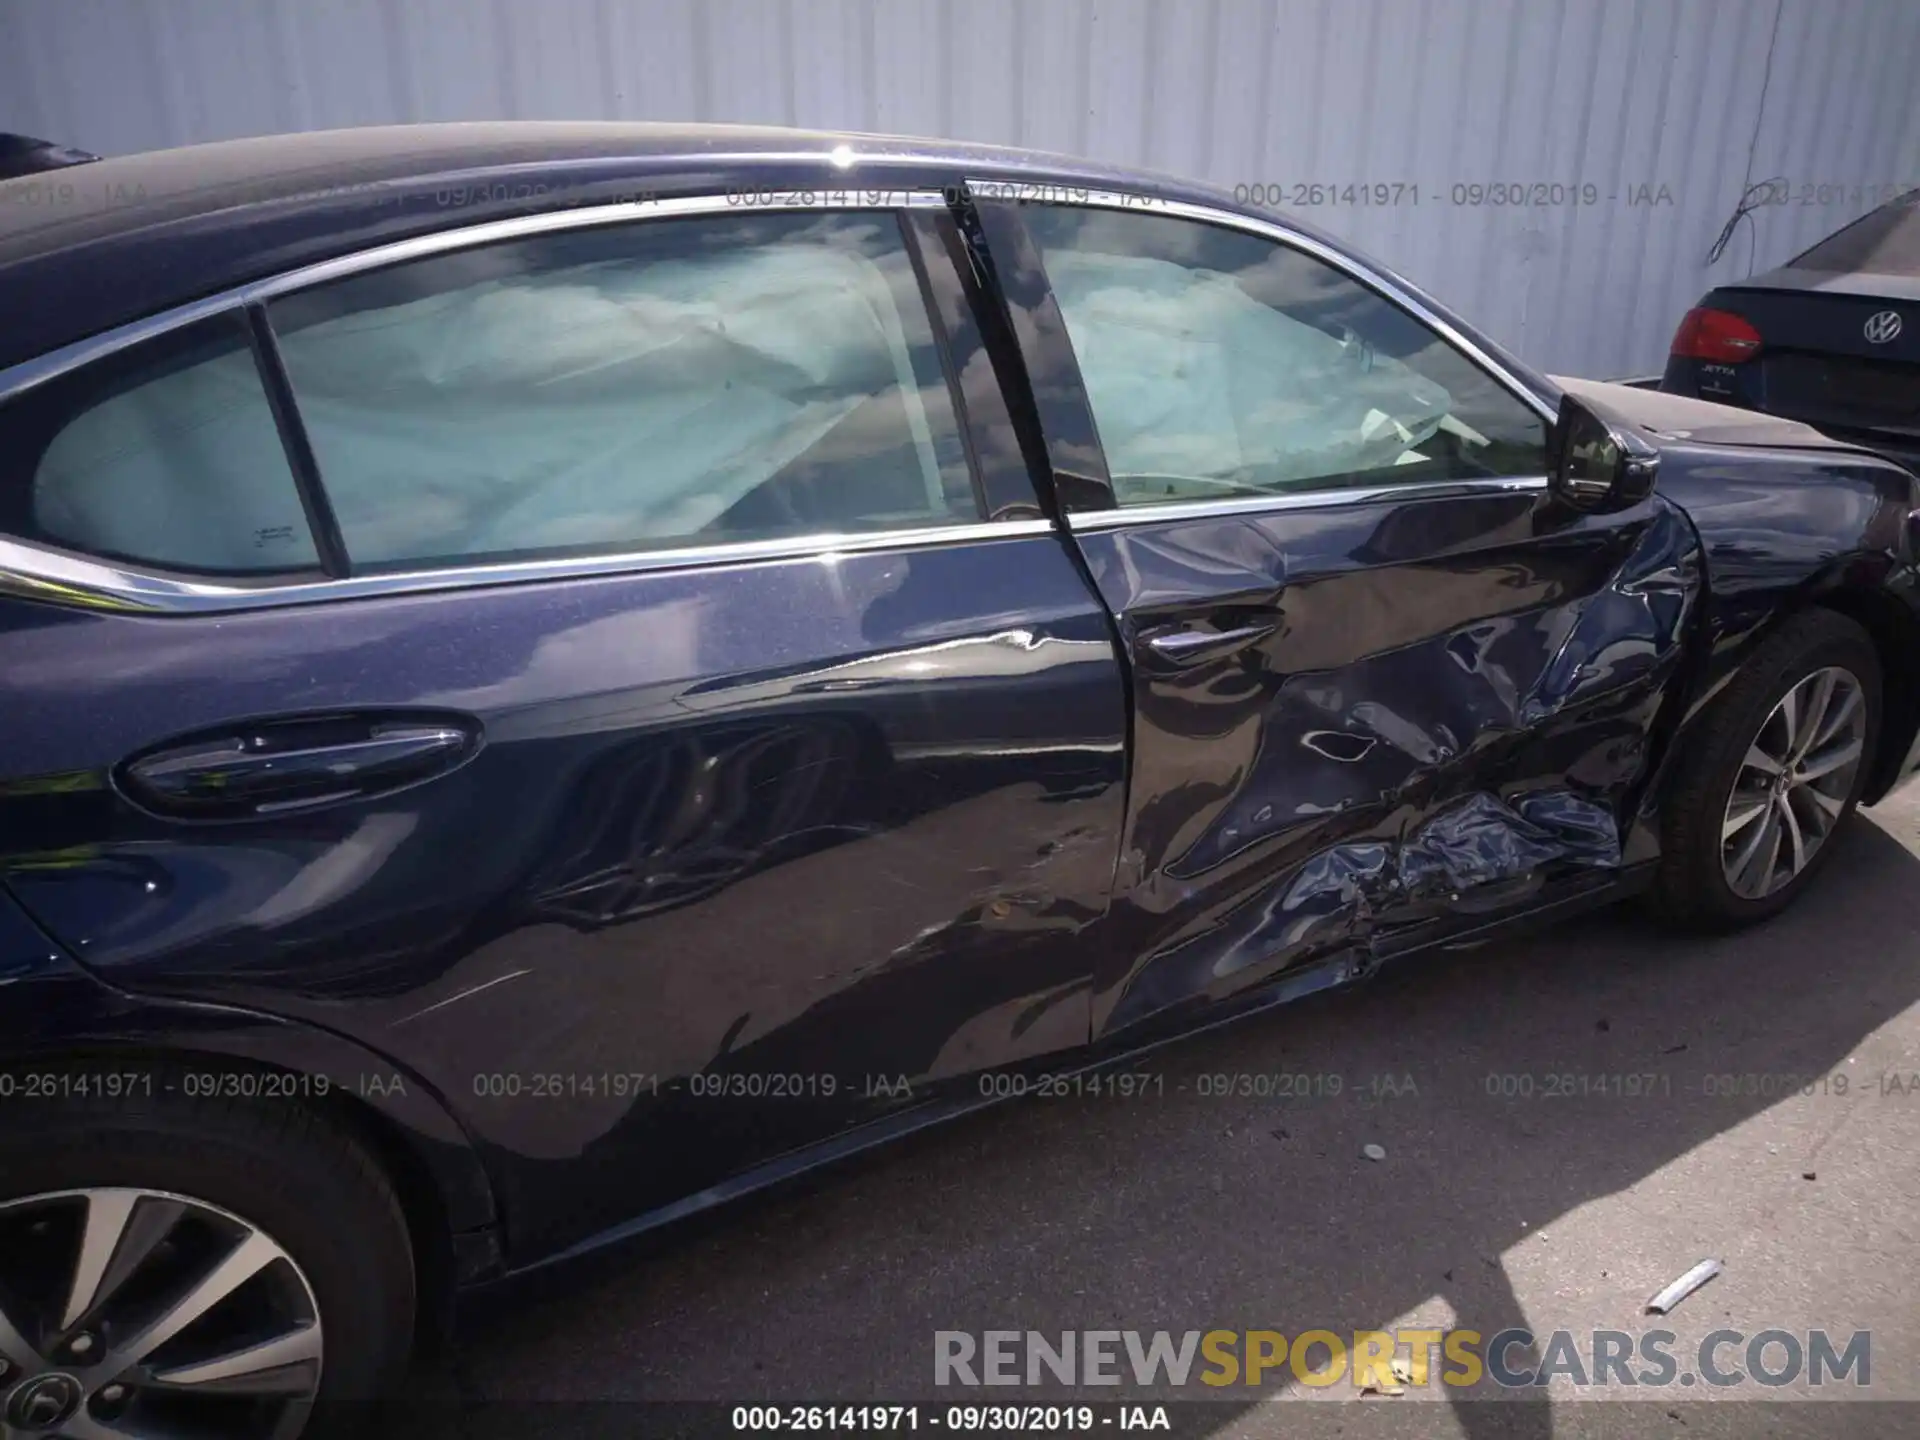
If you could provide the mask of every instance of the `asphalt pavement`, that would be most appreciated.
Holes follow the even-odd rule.
[[[1627,906],[1506,944],[1411,961],[1363,986],[1311,999],[1169,1048],[1138,1067],[1135,1092],[1023,1101],[977,1115],[820,1175],[802,1189],[744,1203],[580,1288],[491,1320],[420,1377],[415,1393],[433,1406],[557,1417],[587,1406],[643,1434],[677,1402],[1168,1403],[1185,1434],[1401,1436],[1920,1435],[1920,1214],[1920,794],[1869,811],[1798,906],[1767,926],[1722,940],[1672,936]],[[1396,1396],[1269,1372],[1259,1386],[1135,1385],[1108,1388],[936,1386],[936,1331],[1144,1331],[1396,1331],[1413,1327],[1528,1330],[1537,1340],[1507,1350],[1510,1375],[1539,1366],[1554,1330],[1568,1330],[1590,1360],[1592,1331],[1672,1330],[1676,1373],[1668,1384],[1579,1385],[1563,1364],[1544,1386],[1409,1384]],[[1746,1339],[1767,1330],[1828,1333],[1836,1350],[1867,1331],[1868,1369],[1815,1385],[1780,1342],[1760,1358],[1779,1385],[1748,1376]],[[1651,1294],[1706,1256],[1725,1269],[1664,1319],[1643,1313]],[[1722,1328],[1744,1337],[1713,1352],[1724,1386],[1697,1372],[1701,1341]]]

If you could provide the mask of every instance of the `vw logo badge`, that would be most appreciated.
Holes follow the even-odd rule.
[[[1863,334],[1868,343],[1879,344],[1890,342],[1900,334],[1903,326],[1902,316],[1894,310],[1884,310],[1869,317],[1863,327]]]

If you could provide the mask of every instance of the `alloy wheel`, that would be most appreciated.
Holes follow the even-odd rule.
[[[1729,889],[1745,900],[1762,900],[1780,891],[1805,869],[1843,815],[1864,752],[1867,716],[1861,683],[1848,669],[1828,666],[1809,674],[1790,688],[1768,715],[1744,755],[1725,809],[1722,830],[1722,866]]]
[[[290,1255],[265,1232],[219,1207],[178,1194],[135,1188],[98,1188],[45,1193],[0,1204],[0,1436],[64,1437],[68,1440],[138,1440],[203,1433],[288,1440],[304,1426],[318,1389],[324,1348],[320,1316],[310,1284]]]

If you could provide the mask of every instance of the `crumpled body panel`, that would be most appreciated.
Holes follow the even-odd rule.
[[[1618,866],[1620,856],[1618,833],[1612,814],[1603,806],[1567,791],[1550,791],[1521,797],[1513,807],[1484,792],[1477,793],[1423,824],[1400,849],[1398,873],[1401,888],[1414,897],[1445,893],[1450,900],[1477,885],[1525,876],[1554,861],[1563,859],[1589,865]]]
[[[1136,739],[1113,925],[1124,935],[1096,996],[1096,1031],[1113,1031],[1180,1006],[1274,983],[1292,969],[1342,952],[1365,969],[1377,943],[1416,928],[1434,934],[1622,864],[1622,835],[1657,747],[1662,710],[1702,585],[1696,539],[1684,515],[1660,500],[1600,523],[1555,512],[1543,494],[1446,499],[1444,515],[1419,501],[1369,503],[1318,511],[1189,521],[1079,537],[1104,597],[1119,617],[1133,662]],[[1171,666],[1150,642],[1159,634],[1211,629],[1252,638]]]

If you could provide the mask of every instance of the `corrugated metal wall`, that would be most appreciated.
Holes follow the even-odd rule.
[[[1053,148],[1240,185],[1326,185],[1332,195],[1296,208],[1397,266],[1545,368],[1597,376],[1658,370],[1675,319],[1707,285],[1777,263],[1874,204],[1874,187],[1920,184],[1920,3],[1910,0],[147,0],[5,0],[0,5],[0,126],[112,153],[287,129],[423,120],[562,117],[733,120],[953,136]],[[1782,177],[1788,203],[1762,207],[1711,270],[1704,256],[1750,180]],[[1398,184],[1399,203],[1363,203],[1347,186]],[[1523,205],[1467,186],[1524,186]]]

